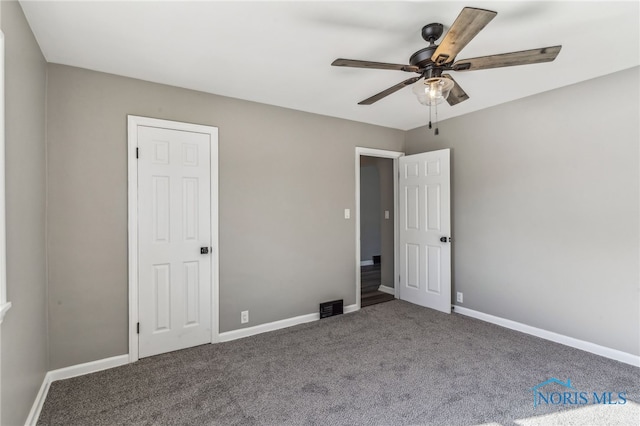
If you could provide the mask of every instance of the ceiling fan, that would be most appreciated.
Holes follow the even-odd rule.
[[[437,104],[446,99],[449,105],[455,105],[470,98],[465,92],[446,71],[468,71],[547,62],[554,61],[561,49],[561,45],[460,60],[454,62],[458,54],[497,14],[497,12],[465,6],[439,45],[434,43],[443,35],[443,25],[439,23],[432,23],[422,27],[422,36],[425,41],[429,42],[429,46],[416,52],[409,58],[409,65],[366,61],[338,58],[330,65],[337,66],[405,71],[418,74],[358,103],[360,105],[370,105],[395,92],[424,78],[424,87],[414,86],[414,90],[420,102],[429,106]]]

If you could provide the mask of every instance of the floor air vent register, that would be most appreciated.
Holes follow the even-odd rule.
[[[319,305],[320,319],[321,319],[337,315],[343,314],[343,299],[327,302],[322,303]]]

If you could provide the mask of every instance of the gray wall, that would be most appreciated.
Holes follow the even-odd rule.
[[[367,157],[361,157],[360,182],[360,225],[361,231],[360,235],[361,245],[361,261],[372,261],[374,255],[381,255],[381,211],[380,188],[380,178],[376,164],[363,165],[363,159]]]
[[[355,146],[402,150],[405,135],[401,131],[243,101],[64,66],[48,65],[48,101],[49,257],[50,361],[52,369],[127,353],[127,194],[126,115],[131,114],[218,126],[220,139],[220,327],[222,332],[315,312],[320,302],[342,298],[346,305],[355,303],[355,219],[343,219],[344,208],[355,209]],[[241,310],[250,310],[250,323],[240,326]]]
[[[639,259],[639,92],[639,71],[638,67],[445,121],[440,124],[440,136],[435,137],[425,128],[414,129],[406,134],[406,150],[408,154],[452,147],[452,183],[453,269],[454,291],[463,291],[465,307],[634,354],[640,354]]]
[[[7,269],[7,287],[8,299],[13,305],[2,324],[2,357],[1,361],[2,389],[1,425],[18,425],[24,423],[47,370],[46,292],[45,227],[45,106],[46,64],[18,3],[13,1],[1,1],[2,12],[0,24],[5,35],[5,114]]]

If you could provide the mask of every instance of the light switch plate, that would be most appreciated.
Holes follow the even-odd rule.
[[[346,219],[350,219],[350,209],[345,209],[344,212],[344,218]]]
[[[384,213],[384,217],[385,219],[389,219],[390,218],[390,214],[388,210],[385,210]]]

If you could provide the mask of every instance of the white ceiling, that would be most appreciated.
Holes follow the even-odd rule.
[[[413,75],[398,71],[358,69],[329,66],[337,57],[406,64],[411,54],[427,45],[420,35],[421,26],[434,22],[444,23],[445,33],[463,7],[469,6],[498,11],[496,18],[458,55],[459,59],[562,44],[563,48],[555,62],[489,70],[451,73],[470,96],[469,100],[455,106],[441,105],[438,111],[441,120],[632,67],[640,65],[640,15],[638,2],[547,2],[529,1],[489,2],[480,1],[340,2],[239,2],[195,1],[188,2],[110,1],[39,1],[21,0],[22,7],[47,61],[110,73],[242,99],[406,130],[425,125],[429,109],[418,103],[408,87],[370,106],[358,106],[358,102]]]

